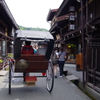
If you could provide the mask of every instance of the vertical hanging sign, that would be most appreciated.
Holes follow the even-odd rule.
[[[70,6],[69,11],[69,31],[72,30],[76,29],[75,28],[75,17],[74,13],[75,11],[75,7],[74,6]]]
[[[7,41],[5,40],[4,39],[1,43],[1,55],[2,57],[6,57],[7,55]]]

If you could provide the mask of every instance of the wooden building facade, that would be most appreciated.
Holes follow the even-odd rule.
[[[51,9],[48,14],[47,18],[48,19],[46,20],[51,22],[50,33],[54,36],[55,42],[55,46],[59,46],[57,47],[63,46],[66,51],[68,51],[66,45],[68,44],[72,44],[76,45],[74,50],[74,54],[76,59],[76,70],[82,70],[83,72],[83,81],[84,85],[87,85],[93,89],[98,92],[100,92],[100,61],[99,63],[100,55],[100,5],[100,1],[98,0],[63,0],[63,1],[59,8],[55,10],[56,9]]]
[[[5,57],[5,53],[11,53],[12,51],[12,47],[11,47],[13,39],[14,32],[18,29],[19,29],[17,24],[13,16],[12,15],[12,14],[9,9],[5,1],[6,0],[0,0],[0,55],[1,57]]]

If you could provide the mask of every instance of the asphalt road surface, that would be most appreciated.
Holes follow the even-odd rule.
[[[3,83],[0,84],[0,100],[92,100],[89,98],[80,90],[73,84],[71,83],[67,80],[66,79],[65,77],[61,78],[59,77],[56,79],[55,79],[53,91],[50,94],[46,88],[46,77],[38,78],[38,81],[36,82],[36,86],[31,87],[27,87],[25,83],[24,83],[22,78],[18,78],[14,79],[14,81],[12,83],[11,93],[9,96],[8,91],[8,79],[6,76],[3,82]]]

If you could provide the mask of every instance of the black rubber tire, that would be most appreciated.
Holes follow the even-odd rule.
[[[54,82],[54,74],[53,65],[51,61],[49,61],[47,73],[46,71],[47,78],[46,81],[46,87],[49,92],[51,92],[53,90]]]

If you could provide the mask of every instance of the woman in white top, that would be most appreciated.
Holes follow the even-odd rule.
[[[60,73],[60,77],[62,77],[63,73],[64,63],[65,65],[66,54],[63,50],[63,48],[60,48],[60,50],[58,54],[58,61]]]

